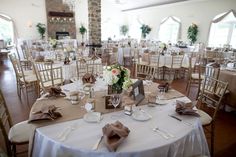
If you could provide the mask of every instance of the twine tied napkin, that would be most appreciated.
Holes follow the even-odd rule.
[[[60,87],[51,87],[48,91],[49,94],[45,97],[56,97],[65,96],[67,95],[63,92],[62,91]]]
[[[58,108],[53,105],[45,105],[47,106],[43,106],[40,111],[34,112],[34,113],[30,115],[28,122],[30,122],[42,120],[54,120],[60,117],[62,117],[61,113],[60,112],[56,112],[57,109]]]
[[[183,115],[190,115],[198,117],[201,116],[197,113],[195,112],[198,111],[193,109],[194,106],[192,102],[188,103],[183,102],[178,100],[176,100],[176,110],[175,110],[178,114]]]
[[[89,74],[91,73],[86,73],[82,78],[82,80],[83,84],[88,83],[94,84],[96,80],[94,76],[95,75]]]
[[[111,124],[107,124],[102,128],[103,134],[105,140],[105,144],[109,151],[116,151],[116,150],[118,147],[125,139],[128,135],[130,131],[127,127],[124,126],[121,122],[117,121],[116,122]]]

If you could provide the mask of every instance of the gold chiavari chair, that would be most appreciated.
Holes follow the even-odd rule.
[[[91,59],[89,62],[88,60],[86,64],[87,66],[87,73],[93,74],[96,75],[101,75],[103,72],[103,66],[100,58],[96,59]]]
[[[17,152],[16,150],[16,146],[19,145],[27,144],[29,141],[30,130],[30,126],[27,121],[23,121],[14,125],[13,126],[12,120],[7,107],[4,97],[1,91],[0,89],[0,92],[0,132],[3,136],[3,141],[5,145],[7,150],[7,154],[10,156],[16,156],[16,153],[24,153],[22,152]]]
[[[169,67],[167,64],[167,67],[166,65],[164,69],[166,74],[169,75],[175,74],[174,75],[174,77],[178,77],[176,78],[180,77],[177,75],[180,74],[182,71],[182,67],[181,69],[183,58],[183,56],[181,55],[177,55],[179,56],[172,56],[172,59],[171,64]]]
[[[149,61],[150,59],[150,64],[149,65],[155,69],[154,79],[155,78],[160,79],[160,77],[163,72],[163,68],[162,67],[161,68],[159,64],[160,58],[161,57],[157,54],[153,54],[148,57],[150,57]]]
[[[138,64],[137,62],[135,70],[135,78],[144,79],[148,76],[149,77],[154,78],[155,72],[156,72],[156,68],[149,65],[142,64]]]
[[[221,103],[226,91],[228,84],[212,77],[206,76],[203,81],[203,86],[197,103],[198,111],[197,111],[200,116],[200,119],[204,128],[207,136],[209,132],[210,133],[211,149],[211,156],[214,156],[214,147],[215,127],[215,123],[217,114],[220,108]]]
[[[85,59],[83,57],[82,59],[76,60],[76,64],[77,74],[77,78],[76,78],[72,80],[73,82],[82,78],[84,75],[85,74],[87,73],[87,64]]]
[[[44,94],[46,93],[49,88],[54,86],[63,85],[63,81],[62,68],[61,66],[55,67],[53,67],[53,63],[51,62],[36,62],[32,61],[34,69],[36,73],[37,79],[39,80],[40,84],[40,88],[42,88]]]
[[[23,57],[22,59],[21,59],[19,51],[17,47],[16,46],[16,51],[18,55],[18,57],[22,66],[26,69],[31,69],[31,63],[30,58],[31,56],[29,48],[28,49],[27,45],[21,45],[21,47],[20,45],[21,49]]]
[[[38,94],[38,81],[36,75],[32,72],[34,71],[25,71],[20,62],[14,55],[10,54],[9,57],[11,62],[13,66],[14,71],[16,76],[17,86],[17,92],[19,97],[21,98],[21,90],[24,89],[25,89],[27,101],[27,104],[29,104],[28,93],[32,91],[30,89],[34,88],[37,96]]]

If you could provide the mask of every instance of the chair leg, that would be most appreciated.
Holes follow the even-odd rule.
[[[211,152],[210,153],[212,157],[214,156],[214,134],[215,126],[213,122],[211,125]]]
[[[187,96],[189,96],[191,85],[191,80],[189,80],[186,87],[187,91]]]

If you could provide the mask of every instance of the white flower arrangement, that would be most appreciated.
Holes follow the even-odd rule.
[[[113,66],[108,66],[104,67],[103,76],[104,80],[106,83],[107,84],[113,86],[119,90],[125,89],[125,90],[129,88],[132,84],[132,81],[130,79],[130,70],[122,66],[118,65],[111,65]]]

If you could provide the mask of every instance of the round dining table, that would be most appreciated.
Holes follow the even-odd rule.
[[[155,157],[159,156],[164,157],[182,157],[199,156],[203,155],[210,156],[206,140],[200,119],[198,117],[179,115],[175,112],[175,103],[177,99],[184,102],[190,102],[190,100],[173,89],[168,92],[178,93],[176,97],[168,97],[166,100],[164,94],[156,100],[157,105],[151,105],[146,104],[135,106],[133,106],[133,111],[141,110],[148,114],[149,118],[144,120],[137,119],[133,116],[126,115],[123,110],[119,110],[109,109],[115,112],[109,112],[103,113],[100,121],[93,123],[88,122],[81,118],[66,121],[58,123],[50,123],[52,124],[36,128],[34,134],[34,141],[32,147],[32,157],[44,157],[48,156],[53,157],[63,157],[67,156],[74,157],[78,156],[83,157]],[[104,138],[103,139],[95,151],[93,148],[101,138],[103,134],[101,129],[107,124],[113,123],[116,121],[120,121],[125,126],[129,128],[130,132],[126,139],[120,145],[115,152],[110,152],[105,145]],[[63,104],[67,104],[60,109],[62,116],[66,116],[63,111],[64,108],[74,108],[74,113],[82,114],[79,110],[84,110],[83,104],[73,105],[67,99],[60,99],[56,105]],[[82,86],[81,80],[70,84],[62,86],[61,89],[66,92],[81,90]],[[102,79],[98,79],[94,86],[95,94],[100,91],[106,90],[107,88]],[[49,104],[56,100],[39,99],[32,107],[31,114],[35,108],[35,105]],[[97,108],[104,108],[105,104],[95,104],[95,111],[101,111]],[[151,86],[147,86],[144,81],[144,89],[156,88],[157,84],[155,83]],[[66,136],[62,141],[58,136],[66,132]]]

